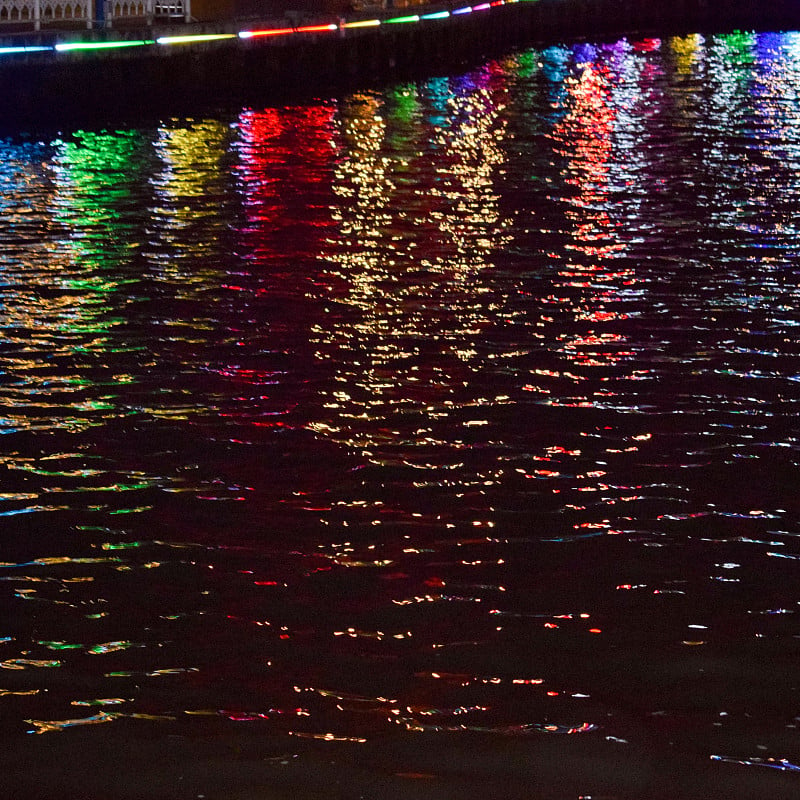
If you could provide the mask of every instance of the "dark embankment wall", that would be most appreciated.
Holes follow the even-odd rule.
[[[76,113],[113,113],[138,119],[149,114],[193,112],[200,104],[278,102],[322,92],[334,92],[393,80],[440,74],[518,46],[578,39],[601,39],[610,36],[722,31],[735,28],[788,30],[800,27],[800,0],[539,0],[494,8],[485,12],[408,25],[386,25],[372,29],[307,36],[293,36],[277,42],[231,40],[210,45],[188,45],[155,49],[137,48],[42,58],[21,63],[7,60],[0,63],[0,105],[4,124],[12,125],[33,117],[59,120]]]

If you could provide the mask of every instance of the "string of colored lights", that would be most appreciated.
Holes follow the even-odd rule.
[[[153,40],[121,40],[123,41],[100,42],[76,42],[58,43],[53,47],[56,51],[61,52],[81,50],[102,49],[107,49],[129,47],[141,46],[153,44]],[[47,48],[38,48],[41,49],[49,49]]]
[[[106,50],[150,46],[165,46],[200,43],[236,39],[248,40],[252,38],[318,34],[389,25],[417,23],[443,19],[522,2],[535,2],[539,0],[492,0],[474,5],[466,5],[453,10],[432,11],[428,13],[405,15],[383,19],[375,18],[302,26],[247,30],[242,30],[236,33],[196,34],[161,36],[154,39],[130,39],[95,41],[80,41],[60,42],[53,45],[20,45],[0,47],[0,56],[7,55],[51,52],[55,53],[79,51]]]

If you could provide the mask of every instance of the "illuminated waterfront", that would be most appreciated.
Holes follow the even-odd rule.
[[[153,125],[14,137],[2,142],[0,299],[2,315],[0,726],[7,746],[3,766],[22,796],[151,797],[576,798],[791,797],[800,765],[797,724],[798,580],[798,278],[796,212],[800,190],[800,35],[736,33],[549,47],[509,55],[470,72],[283,108],[251,108]]]

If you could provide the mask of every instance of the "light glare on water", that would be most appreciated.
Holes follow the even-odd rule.
[[[797,208],[800,204],[800,39],[797,34],[738,33],[561,46],[512,54],[464,74],[286,108],[244,109],[235,117],[169,120],[154,128],[67,131],[43,141],[23,136],[0,143],[0,562],[0,725],[6,740],[118,736],[199,743],[235,736],[239,749],[270,742],[260,758],[277,770],[332,746],[353,781],[362,780],[351,748],[369,749],[377,774],[483,792],[482,771],[503,774],[503,755],[539,773],[544,798],[605,792],[620,797],[693,797],[722,780],[749,792],[737,776],[795,772],[800,762],[797,715],[800,353]],[[593,746],[600,761],[618,756],[636,767],[614,780],[577,754]],[[525,768],[507,766],[509,797],[523,796]]]

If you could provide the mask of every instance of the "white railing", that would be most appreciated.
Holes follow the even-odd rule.
[[[0,26],[7,25],[31,26],[36,30],[40,30],[42,25],[56,26],[60,22],[73,24],[77,22],[86,24],[86,28],[91,28],[95,22],[95,9],[97,3],[102,3],[103,14],[98,23],[111,28],[115,19],[124,20],[141,20],[149,24],[156,18],[189,21],[191,17],[190,0],[0,0]]]
[[[42,23],[73,22],[85,22],[88,28],[92,26],[92,18],[94,5],[93,0],[0,0],[0,24],[32,24],[35,30],[39,30]]]
[[[190,0],[153,0],[154,11],[156,16],[165,16],[175,18],[183,17],[188,22],[190,18]]]
[[[189,22],[191,18],[190,0],[97,0],[104,3],[104,20],[106,26],[111,27],[114,19],[143,19],[149,24],[156,18],[162,19],[164,18]]]
[[[126,19],[137,18],[147,18],[149,10],[148,6],[153,5],[145,0],[105,0],[104,5],[104,20],[109,23],[116,18],[122,18]]]

